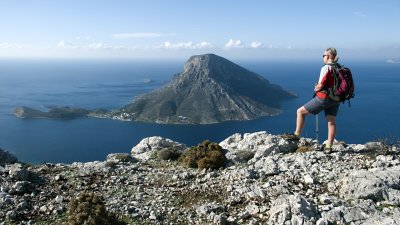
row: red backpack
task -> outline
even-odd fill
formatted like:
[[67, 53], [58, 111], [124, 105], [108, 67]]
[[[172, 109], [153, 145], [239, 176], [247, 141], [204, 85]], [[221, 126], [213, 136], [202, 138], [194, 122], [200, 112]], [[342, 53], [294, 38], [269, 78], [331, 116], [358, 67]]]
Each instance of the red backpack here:
[[352, 75], [350, 69], [337, 63], [335, 64], [331, 64], [333, 71], [334, 81], [334, 85], [331, 91], [329, 91], [329, 97], [335, 101], [339, 101], [343, 103], [347, 100], [349, 103], [349, 107], [350, 105], [350, 99], [355, 97], [354, 96], [354, 83]]

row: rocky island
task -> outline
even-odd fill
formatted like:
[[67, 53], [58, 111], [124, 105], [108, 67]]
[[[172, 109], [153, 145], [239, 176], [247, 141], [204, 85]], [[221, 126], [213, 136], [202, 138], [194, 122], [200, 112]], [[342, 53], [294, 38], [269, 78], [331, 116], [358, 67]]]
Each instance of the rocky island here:
[[126, 120], [163, 123], [190, 124], [207, 124], [235, 120], [250, 120], [265, 116], [272, 116], [277, 115], [281, 112], [279, 108], [281, 101], [295, 97], [295, 95], [284, 90], [280, 86], [270, 83], [267, 79], [215, 54], [207, 54], [193, 56], [185, 63], [183, 71], [175, 75], [172, 81], [168, 84], [152, 92], [137, 97], [134, 102], [113, 113], [112, 117]]
[[19, 117], [30, 118], [71, 119], [84, 116], [90, 116], [104, 118], [109, 118], [128, 121], [137, 121], [157, 123], [180, 124], [208, 124], [235, 120], [239, 121], [250, 120], [266, 116], [274, 116], [281, 113], [280, 104], [283, 100], [294, 98], [294, 94], [284, 90], [280, 86], [270, 83], [267, 79], [240, 66], [222, 57], [212, 54], [192, 56], [185, 64], [183, 71], [175, 75], [171, 82], [149, 93], [136, 97], [133, 102], [120, 109], [112, 111], [99, 110], [93, 111], [78, 108], [62, 107], [53, 108], [46, 112], [24, 107], [18, 107], [14, 114]]
[[[188, 148], [183, 144], [161, 137], [148, 137], [133, 147], [131, 153], [117, 153], [108, 155], [104, 161], [66, 164], [51, 164], [31, 165], [23, 163], [6, 151], [0, 149], [0, 224], [146, 224], [243, 224], [332, 225], [395, 225], [400, 223], [400, 152], [399, 143], [371, 142], [364, 144], [348, 144], [336, 141], [333, 146], [334, 151], [330, 154], [317, 150], [320, 146], [315, 140], [302, 138], [298, 141], [287, 140], [284, 135], [274, 135], [264, 132], [243, 134], [234, 134], [218, 144], [205, 142], [195, 147]], [[180, 158], [170, 157], [176, 153], [188, 156], [194, 154], [199, 151], [223, 152], [224, 162], [217, 168], [203, 168], [198, 164], [188, 168]]]
[[14, 111], [14, 115], [17, 117], [22, 118], [38, 118], [59, 119], [64, 119], [66, 120], [73, 119], [81, 117], [85, 117], [89, 115], [92, 111], [80, 108], [60, 107], [49, 107], [48, 111], [43, 111], [24, 106], [19, 106], [21, 107], [17, 107]]

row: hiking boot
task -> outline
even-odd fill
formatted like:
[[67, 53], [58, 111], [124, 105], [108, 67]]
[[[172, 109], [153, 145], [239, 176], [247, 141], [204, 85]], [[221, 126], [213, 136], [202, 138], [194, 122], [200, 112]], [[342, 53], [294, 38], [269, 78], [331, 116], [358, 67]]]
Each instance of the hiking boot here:
[[323, 145], [319, 147], [317, 146], [313, 149], [316, 151], [324, 151], [325, 146], [323, 143]]
[[332, 147], [324, 147], [323, 150], [325, 154], [329, 154], [332, 153]]
[[317, 151], [322, 151], [326, 154], [328, 154], [332, 153], [332, 147], [326, 147], [326, 144], [321, 144], [323, 145], [319, 148], [314, 149]]
[[300, 139], [300, 135], [297, 135], [293, 133], [289, 134], [286, 134], [282, 135], [282, 139], [283, 138], [287, 140], [289, 140], [298, 141]]

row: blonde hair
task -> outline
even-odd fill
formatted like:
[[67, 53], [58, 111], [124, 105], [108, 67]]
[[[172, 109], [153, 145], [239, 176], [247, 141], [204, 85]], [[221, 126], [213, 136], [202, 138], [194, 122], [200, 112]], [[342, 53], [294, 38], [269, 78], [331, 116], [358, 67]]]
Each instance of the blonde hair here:
[[337, 55], [337, 50], [335, 48], [331, 47], [329, 49], [328, 47], [325, 51], [329, 53], [334, 59], [333, 60], [334, 63], [337, 63], [339, 59], [339, 57]]

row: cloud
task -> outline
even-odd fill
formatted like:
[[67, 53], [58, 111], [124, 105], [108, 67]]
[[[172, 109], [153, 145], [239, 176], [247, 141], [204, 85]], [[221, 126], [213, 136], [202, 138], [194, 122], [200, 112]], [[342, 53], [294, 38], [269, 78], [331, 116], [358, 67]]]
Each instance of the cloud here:
[[256, 49], [263, 48], [264, 47], [262, 43], [260, 42], [255, 42], [257, 41], [253, 42], [250, 44], [250, 47]]
[[236, 48], [243, 48], [245, 47], [244, 43], [240, 40], [236, 40], [236, 41], [232, 39], [231, 39], [225, 44], [225, 48], [229, 49]]
[[0, 43], [0, 48], [5, 49], [7, 48], [11, 48], [13, 45], [7, 42], [3, 42], [5, 43]]
[[91, 38], [91, 36], [87, 35], [82, 37], [80, 36], [76, 36], [76, 38], [74, 39], [79, 40], [90, 40]]
[[85, 47], [85, 49], [96, 50], [133, 50], [137, 48], [133, 47], [123, 46], [114, 45], [110, 45], [102, 43], [98, 42], [100, 43], [92, 43]]
[[207, 42], [204, 41], [196, 44], [192, 42], [188, 42], [172, 43], [168, 41], [165, 41], [163, 45], [154, 47], [156, 48], [171, 49], [181, 50], [179, 49], [201, 49], [212, 48], [213, 46], [211, 43]]
[[89, 49], [98, 50], [102, 49], [107, 48], [106, 45], [105, 45], [102, 43], [91, 43], [93, 44], [89, 44], [88, 47]]
[[206, 42], [205, 41], [201, 42], [200, 44], [198, 44], [200, 48], [213, 48], [213, 46], [210, 42]]
[[155, 33], [117, 33], [112, 35], [113, 39], [124, 39], [141, 38], [153, 38], [158, 37], [167, 36], [167, 34]]
[[392, 59], [387, 59], [386, 62], [390, 64], [400, 64], [400, 60], [398, 59], [390, 58]]
[[250, 45], [246, 45], [245, 43], [240, 40], [237, 40], [231, 39], [225, 44], [224, 48], [227, 49], [241, 49], [245, 48], [258, 49], [265, 48], [264, 44], [262, 42], [256, 41], [251, 42]]
[[72, 44], [74, 43], [64, 41], [63, 39], [62, 41], [60, 41], [57, 45], [58, 48], [70, 49], [74, 49], [79, 48], [79, 46]]
[[367, 17], [367, 15], [361, 12], [357, 11], [353, 13], [355, 14], [353, 15], [356, 15], [358, 17]]
[[[71, 40], [62, 40], [52, 46], [47, 46], [49, 54], [62, 55], [75, 55], [84, 57], [85, 56], [114, 56], [118, 55], [123, 56], [129, 56], [145, 52], [151, 54], [152, 54], [158, 50], [169, 51], [190, 51], [197, 52], [198, 50], [217, 51], [233, 49], [238, 49], [238, 51], [258, 51], [255, 49], [261, 49], [275, 48], [275, 47], [266, 45], [259, 41], [252, 41], [247, 44], [238, 39], [231, 39], [224, 45], [215, 45], [211, 42], [205, 41], [196, 42], [192, 41], [182, 42], [166, 41], [156, 45], [144, 45], [140, 46], [130, 45], [118, 45], [112, 42], [92, 41], [82, 41], [90, 39], [85, 36], [76, 36]], [[0, 44], [0, 49], [11, 46], [11, 44], [5, 43]]]
[[57, 45], [57, 48], [63, 49], [78, 50], [90, 50], [94, 51], [103, 50], [130, 50], [137, 49], [134, 47], [122, 46], [110, 45], [99, 42], [95, 42], [85, 45], [80, 45], [69, 42], [64, 41], [60, 41]]
[[[154, 48], [159, 49], [173, 49], [178, 50], [185, 49], [189, 49], [193, 50], [198, 49], [205, 49], [220, 48], [215, 46], [212, 43], [204, 41], [203, 42], [195, 43], [191, 41], [187, 42], [182, 42], [174, 43], [169, 41], [165, 41], [162, 45], [154, 46]], [[247, 45], [240, 40], [237, 40], [231, 39], [224, 45], [223, 49], [245, 49], [243, 48], [251, 49], [257, 49], [266, 48], [262, 42], [254, 41], [249, 45]]]
[[6, 42], [2, 42], [4, 43], [0, 43], [0, 49], [9, 49], [13, 48], [20, 49], [25, 48], [29, 48], [32, 46], [21, 44], [17, 44]]

